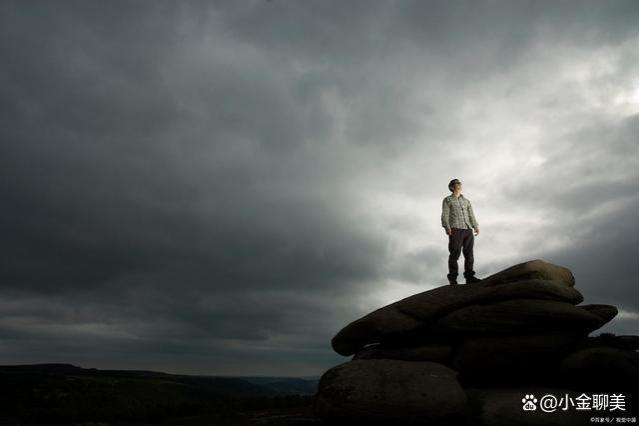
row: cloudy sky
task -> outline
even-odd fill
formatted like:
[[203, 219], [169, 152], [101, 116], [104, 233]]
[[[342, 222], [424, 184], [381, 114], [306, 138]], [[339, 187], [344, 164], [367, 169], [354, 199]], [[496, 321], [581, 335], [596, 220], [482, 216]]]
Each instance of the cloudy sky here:
[[158, 370], [173, 373], [224, 375], [317, 375], [349, 358], [334, 354], [329, 341], [343, 326], [374, 309], [416, 293], [446, 284], [448, 238], [440, 225], [441, 205], [451, 178], [460, 178], [482, 230], [475, 240], [475, 269], [481, 278], [517, 263], [538, 258], [570, 268], [587, 303], [615, 304], [621, 313], [600, 331], [639, 335], [639, 3], [635, 1], [408, 1], [244, 0], [223, 2], [131, 1], [1, 1], [0, 6], [0, 194], [3, 202], [0, 212], [0, 364], [64, 362], [86, 367]]

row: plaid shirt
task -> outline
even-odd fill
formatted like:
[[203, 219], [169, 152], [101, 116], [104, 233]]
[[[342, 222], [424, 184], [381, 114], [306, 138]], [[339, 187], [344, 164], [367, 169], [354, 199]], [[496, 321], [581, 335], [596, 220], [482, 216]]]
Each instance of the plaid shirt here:
[[475, 218], [470, 200], [460, 194], [458, 198], [451, 194], [443, 199], [441, 220], [443, 228], [459, 228], [463, 229], [478, 228], [478, 224]]

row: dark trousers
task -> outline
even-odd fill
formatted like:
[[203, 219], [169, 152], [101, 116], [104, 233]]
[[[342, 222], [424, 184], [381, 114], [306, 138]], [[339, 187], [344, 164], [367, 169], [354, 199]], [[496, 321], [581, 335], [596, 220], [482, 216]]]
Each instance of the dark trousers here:
[[473, 254], [474, 237], [472, 229], [451, 228], [451, 235], [449, 235], [449, 258], [448, 262], [449, 270], [449, 275], [455, 277], [458, 275], [458, 260], [462, 251], [464, 256], [464, 267], [465, 271], [464, 275], [474, 275], [473, 266], [474, 259]]

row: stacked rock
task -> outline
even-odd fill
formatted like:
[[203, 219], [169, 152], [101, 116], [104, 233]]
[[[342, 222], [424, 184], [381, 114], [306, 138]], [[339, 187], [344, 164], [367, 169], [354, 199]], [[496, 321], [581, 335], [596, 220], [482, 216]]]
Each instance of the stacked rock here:
[[350, 361], [331, 368], [321, 377], [314, 405], [315, 414], [330, 424], [362, 422], [386, 424], [472, 424], [495, 425], [541, 424], [591, 424], [592, 411], [576, 410], [573, 406], [550, 413], [545, 410], [523, 410], [523, 404], [537, 401], [533, 395], [552, 394], [568, 403], [596, 392], [625, 392], [625, 414], [631, 410], [630, 398], [639, 381], [639, 336], [603, 335], [596, 338], [587, 336], [614, 318], [618, 312], [615, 306], [599, 304], [582, 305], [583, 295], [574, 288], [575, 278], [569, 269], [537, 259], [512, 266], [473, 284], [443, 286], [411, 296], [376, 310], [347, 325], [332, 340], [332, 347], [339, 354], [354, 357]]

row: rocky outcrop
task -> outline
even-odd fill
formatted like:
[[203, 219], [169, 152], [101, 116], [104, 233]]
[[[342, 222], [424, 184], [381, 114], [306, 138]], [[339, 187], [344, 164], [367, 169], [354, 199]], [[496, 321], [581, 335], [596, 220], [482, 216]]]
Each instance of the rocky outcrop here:
[[346, 422], [353, 424], [360, 424], [382, 422], [389, 425], [393, 422], [428, 424], [443, 424], [448, 421], [454, 424], [467, 417], [468, 403], [466, 394], [457, 380], [455, 371], [439, 363], [431, 362], [416, 362], [387, 359], [355, 360], [336, 366], [323, 375], [322, 389], [316, 401], [316, 408], [321, 414], [323, 419], [333, 423]]
[[[463, 285], [446, 285], [411, 296], [376, 310], [345, 326], [331, 341], [334, 351], [353, 359], [329, 370], [322, 376], [316, 397], [315, 413], [330, 423], [361, 421], [384, 424], [538, 424], [539, 414], [533, 415], [523, 410], [521, 399], [537, 390], [555, 390], [557, 397], [573, 392], [583, 393], [590, 389], [632, 390], [639, 381], [639, 336], [587, 337], [617, 315], [617, 308], [611, 305], [594, 304], [582, 305], [583, 297], [575, 287], [575, 278], [569, 269], [540, 260], [532, 260], [511, 267], [490, 276], [478, 283]], [[590, 414], [581, 412], [565, 413], [554, 417], [557, 425], [590, 424]]]
[[[471, 285], [446, 285], [411, 296], [376, 310], [344, 327], [332, 340], [333, 350], [342, 355], [351, 355], [368, 344], [374, 343], [397, 334], [404, 333], [417, 329], [434, 320], [458, 309], [474, 304], [484, 304], [502, 300], [525, 299], [550, 300], [575, 305], [583, 301], [583, 296], [573, 287], [574, 281], [566, 280], [565, 273], [550, 277], [554, 279], [525, 278], [521, 281], [495, 282], [493, 277], [500, 277], [501, 272], [488, 277], [485, 281]], [[533, 275], [530, 266], [524, 268], [517, 265], [506, 270], [524, 270], [526, 277]], [[544, 267], [548, 264], [533, 260], [535, 266]], [[504, 280], [503, 276], [498, 280]]]

